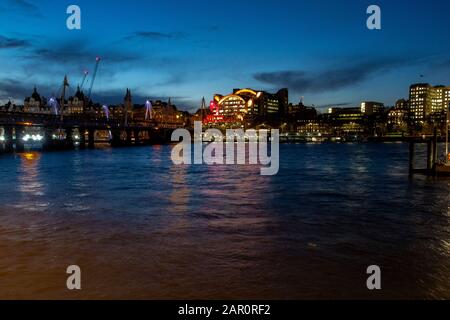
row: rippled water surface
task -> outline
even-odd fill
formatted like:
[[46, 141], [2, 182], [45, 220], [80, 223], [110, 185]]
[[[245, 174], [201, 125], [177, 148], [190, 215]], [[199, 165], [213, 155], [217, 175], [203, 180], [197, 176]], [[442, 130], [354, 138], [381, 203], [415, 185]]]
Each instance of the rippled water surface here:
[[[314, 145], [281, 145], [281, 169], [277, 176], [263, 177], [256, 166], [173, 166], [170, 160], [170, 146], [164, 146], [51, 153], [28, 153], [17, 155], [0, 155], [0, 298], [98, 298], [102, 299], [121, 298], [155, 299], [218, 298], [274, 299], [303, 298], [450, 298], [450, 234], [449, 201], [450, 179], [408, 178], [408, 146], [403, 144], [382, 144]], [[65, 290], [67, 266], [74, 264], [81, 266], [83, 291], [76, 293]], [[382, 292], [369, 292], [366, 288], [366, 268], [373, 263], [382, 267]]]

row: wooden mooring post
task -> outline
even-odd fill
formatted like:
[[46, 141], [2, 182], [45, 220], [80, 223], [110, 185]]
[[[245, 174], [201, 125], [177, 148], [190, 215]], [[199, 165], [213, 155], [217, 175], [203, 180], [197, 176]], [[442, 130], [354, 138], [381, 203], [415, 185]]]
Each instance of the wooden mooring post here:
[[438, 154], [438, 140], [437, 127], [434, 131], [433, 137], [428, 139], [426, 142], [427, 146], [426, 158], [426, 168], [422, 169], [415, 169], [415, 147], [416, 141], [411, 141], [409, 145], [409, 171], [410, 175], [417, 173], [425, 174], [431, 176], [436, 176], [437, 172]]
[[412, 140], [409, 144], [409, 171], [410, 175], [413, 175], [414, 173], [415, 168], [414, 164], [415, 160], [415, 142], [413, 141]]

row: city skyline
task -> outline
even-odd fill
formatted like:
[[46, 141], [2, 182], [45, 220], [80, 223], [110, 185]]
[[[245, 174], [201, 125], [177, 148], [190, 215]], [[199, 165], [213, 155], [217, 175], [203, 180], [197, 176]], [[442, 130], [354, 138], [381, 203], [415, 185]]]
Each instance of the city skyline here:
[[[321, 300], [331, 302], [328, 308], [313, 307], [315, 311], [341, 309], [339, 301], [450, 300], [450, 61], [449, 23], [450, 1], [370, 0], [174, 0], [168, 1], [0, 0], [0, 177], [0, 301], [100, 301], [104, 310], [114, 300], [113, 313], [121, 312], [120, 300], [149, 302], [146, 312], [157, 318], [259, 318], [290, 319], [303, 312], [303, 301]], [[123, 310], [128, 316], [135, 306], [128, 304]]]
[[450, 46], [445, 40], [446, 12], [450, 5], [442, 1], [441, 6], [420, 4], [410, 8], [405, 0], [394, 3], [383, 1], [376, 3], [382, 8], [382, 30], [370, 31], [365, 27], [367, 2], [352, 2], [342, 5], [326, 2], [327, 10], [311, 1], [299, 3], [282, 2], [277, 5], [270, 1], [262, 5], [252, 1], [242, 4], [226, 1], [185, 3], [177, 1], [165, 4], [137, 3], [130, 1], [128, 7], [100, 2], [77, 1], [82, 10], [82, 31], [69, 31], [65, 26], [67, 2], [63, 1], [56, 5], [44, 0], [38, 5], [25, 1], [1, 1], [0, 61], [3, 73], [0, 79], [0, 102], [11, 99], [21, 101], [29, 95], [35, 84], [45, 97], [58, 91], [64, 75], [68, 74], [71, 85], [69, 93], [73, 95], [85, 69], [93, 70], [96, 55], [102, 56], [103, 60], [94, 88], [93, 99], [102, 103], [122, 102], [125, 87], [132, 88], [136, 103], [144, 103], [146, 99], [169, 99], [183, 110], [196, 111], [204, 95], [209, 101], [216, 93], [227, 92], [236, 87], [250, 87], [273, 92], [282, 87], [290, 88], [290, 103], [297, 103], [303, 95], [307, 105], [315, 104], [322, 112], [329, 106], [356, 106], [362, 101], [375, 100], [392, 106], [397, 99], [408, 97], [408, 88], [411, 83], [422, 82], [437, 84], [449, 84], [450, 64], [448, 57]]

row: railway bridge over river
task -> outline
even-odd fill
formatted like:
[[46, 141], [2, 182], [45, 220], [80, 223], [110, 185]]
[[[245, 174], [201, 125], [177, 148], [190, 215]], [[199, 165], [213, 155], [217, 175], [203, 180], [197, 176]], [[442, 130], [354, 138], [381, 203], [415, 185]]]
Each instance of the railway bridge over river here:
[[153, 120], [138, 120], [110, 119], [84, 114], [60, 115], [36, 113], [12, 112], [0, 112], [0, 128], [3, 133], [0, 143], [2, 152], [23, 151], [31, 132], [39, 132], [37, 136], [42, 140], [42, 146], [43, 150], [71, 149], [77, 145], [81, 148], [93, 148], [96, 142], [96, 132], [102, 132], [107, 133], [107, 138], [103, 142], [109, 143], [114, 147], [118, 146], [137, 145], [169, 142], [172, 132], [179, 127], [179, 124], [163, 122], [159, 123]]

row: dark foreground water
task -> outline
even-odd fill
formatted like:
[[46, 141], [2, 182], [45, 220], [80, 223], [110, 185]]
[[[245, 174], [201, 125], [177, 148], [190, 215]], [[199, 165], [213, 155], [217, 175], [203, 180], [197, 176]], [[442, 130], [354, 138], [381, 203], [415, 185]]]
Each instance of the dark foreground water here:
[[[437, 180], [419, 176], [408, 178], [408, 146], [403, 144], [354, 144], [342, 145], [325, 144], [321, 145], [281, 145], [281, 171], [276, 177], [261, 177], [258, 167], [246, 166], [175, 166], [170, 162], [170, 146], [38, 154], [0, 155], [0, 298], [98, 298], [102, 299], [119, 298], [160, 299], [215, 298], [281, 299], [313, 298], [450, 298], [450, 237], [449, 180]], [[82, 268], [82, 292], [74, 293], [66, 289], [66, 267], [74, 264]], [[369, 292], [366, 288], [366, 268], [373, 264], [382, 267], [382, 292]]]

